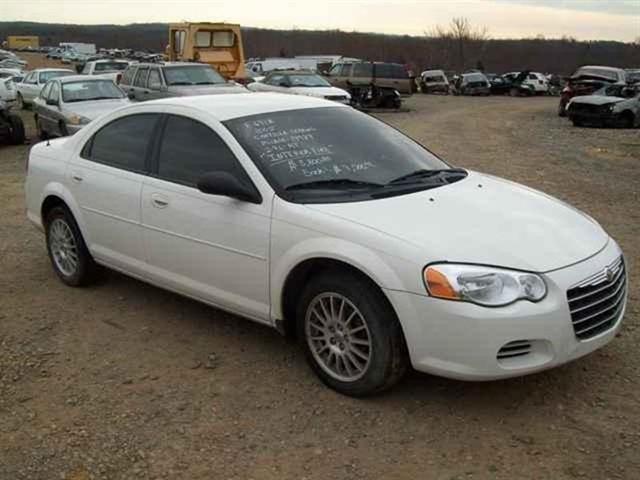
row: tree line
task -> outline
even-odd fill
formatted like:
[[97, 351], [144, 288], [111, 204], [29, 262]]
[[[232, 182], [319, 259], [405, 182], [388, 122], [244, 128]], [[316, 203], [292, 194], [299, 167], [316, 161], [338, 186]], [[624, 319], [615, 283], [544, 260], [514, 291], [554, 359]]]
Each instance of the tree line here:
[[[415, 71], [431, 68], [459, 71], [481, 67], [488, 72], [503, 72], [526, 69], [568, 75], [580, 65], [591, 64], [633, 68], [640, 68], [640, 42], [628, 43], [612, 41], [578, 41], [572, 38], [548, 39], [542, 37], [519, 39], [492, 39], [487, 30], [473, 27], [465, 18], [457, 18], [446, 26], [433, 28], [422, 36], [390, 35], [332, 30], [279, 30], [256, 28], [243, 28], [243, 38], [246, 58], [256, 57], [333, 54], [372, 60], [407, 64]], [[131, 48], [139, 50], [163, 51], [168, 41], [168, 25], [159, 23], [120, 25], [80, 25], [25, 22], [0, 22], [0, 40], [10, 35], [39, 35], [41, 45], [54, 45], [69, 41], [94, 43], [100, 48]]]

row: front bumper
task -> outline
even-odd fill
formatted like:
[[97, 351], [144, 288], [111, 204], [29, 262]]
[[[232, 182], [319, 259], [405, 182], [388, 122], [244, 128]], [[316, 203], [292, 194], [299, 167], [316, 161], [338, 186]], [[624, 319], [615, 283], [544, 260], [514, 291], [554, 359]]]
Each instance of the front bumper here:
[[[462, 380], [492, 380], [524, 375], [558, 366], [588, 354], [608, 343], [616, 334], [620, 328], [626, 305], [626, 294], [620, 314], [610, 329], [586, 340], [578, 340], [573, 329], [566, 293], [570, 287], [608, 266], [623, 254], [611, 238], [605, 249], [594, 256], [577, 264], [543, 275], [548, 287], [548, 295], [538, 303], [519, 301], [509, 306], [497, 308], [487, 308], [464, 302], [447, 301], [410, 293], [390, 290], [385, 291], [397, 312], [403, 328], [413, 368], [420, 371]], [[509, 342], [528, 341], [531, 346], [530, 353], [512, 358], [498, 358], [498, 352]]]
[[575, 119], [585, 124], [602, 125], [616, 125], [619, 121], [619, 115], [615, 112], [611, 111], [603, 112], [586, 112], [582, 111], [578, 112], [572, 112], [570, 107], [567, 112], [570, 119]]

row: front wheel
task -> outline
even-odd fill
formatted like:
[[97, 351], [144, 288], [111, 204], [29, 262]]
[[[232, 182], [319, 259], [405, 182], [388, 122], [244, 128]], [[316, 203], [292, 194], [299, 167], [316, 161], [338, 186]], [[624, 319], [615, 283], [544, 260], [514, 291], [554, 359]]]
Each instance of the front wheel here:
[[20, 145], [24, 144], [25, 140], [25, 129], [24, 124], [20, 116], [12, 113], [8, 115], [8, 119], [10, 126], [10, 132], [11, 142], [15, 145]]
[[339, 272], [329, 272], [313, 279], [308, 285], [299, 303], [297, 311], [299, 337], [309, 364], [322, 381], [332, 389], [349, 396], [365, 396], [380, 392], [397, 383], [406, 371], [408, 365], [405, 340], [397, 317], [381, 292], [366, 280], [354, 274]]
[[23, 97], [19, 92], [17, 96], [18, 108], [22, 110], [26, 110], [27, 109], [27, 105], [24, 101], [24, 99]]
[[561, 117], [565, 117], [567, 116], [566, 107], [566, 103], [562, 101], [560, 101], [558, 108], [558, 116]]
[[67, 208], [60, 206], [52, 209], [47, 215], [45, 221], [45, 232], [48, 253], [54, 270], [60, 279], [67, 285], [76, 287], [85, 285], [91, 282], [95, 276], [98, 268], [88, 250], [78, 226], [73, 216]]

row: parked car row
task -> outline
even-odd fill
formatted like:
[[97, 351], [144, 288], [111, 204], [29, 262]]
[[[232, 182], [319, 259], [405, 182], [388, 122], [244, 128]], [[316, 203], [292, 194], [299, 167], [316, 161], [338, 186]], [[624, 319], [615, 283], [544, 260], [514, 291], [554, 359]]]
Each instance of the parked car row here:
[[575, 126], [596, 126], [629, 128], [640, 127], [640, 77], [636, 75], [636, 70], [625, 70], [618, 68], [599, 66], [585, 66], [580, 68], [571, 76], [562, 92], [558, 109], [558, 116], [567, 116]]

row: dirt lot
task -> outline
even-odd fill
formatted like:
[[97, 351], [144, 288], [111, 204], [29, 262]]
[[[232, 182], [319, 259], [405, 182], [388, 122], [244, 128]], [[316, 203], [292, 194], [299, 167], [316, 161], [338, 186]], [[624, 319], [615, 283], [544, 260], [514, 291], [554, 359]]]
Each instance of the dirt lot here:
[[[554, 115], [557, 99], [467, 98], [414, 96], [408, 103], [411, 113], [381, 115], [455, 164], [505, 177], [543, 190], [581, 208], [600, 221], [625, 250], [630, 267], [630, 304], [621, 334], [609, 346], [584, 359], [554, 370], [524, 378], [488, 383], [464, 383], [413, 373], [388, 394], [365, 400], [346, 399], [322, 386], [309, 371], [299, 350], [271, 330], [114, 273], [102, 284], [86, 289], [69, 289], [56, 280], [45, 253], [43, 238], [25, 220], [22, 187], [28, 147], [0, 147], [0, 465], [0, 479], [256, 479], [640, 479], [640, 241], [640, 131], [577, 129]], [[35, 136], [30, 113], [25, 113], [31, 137]]]

